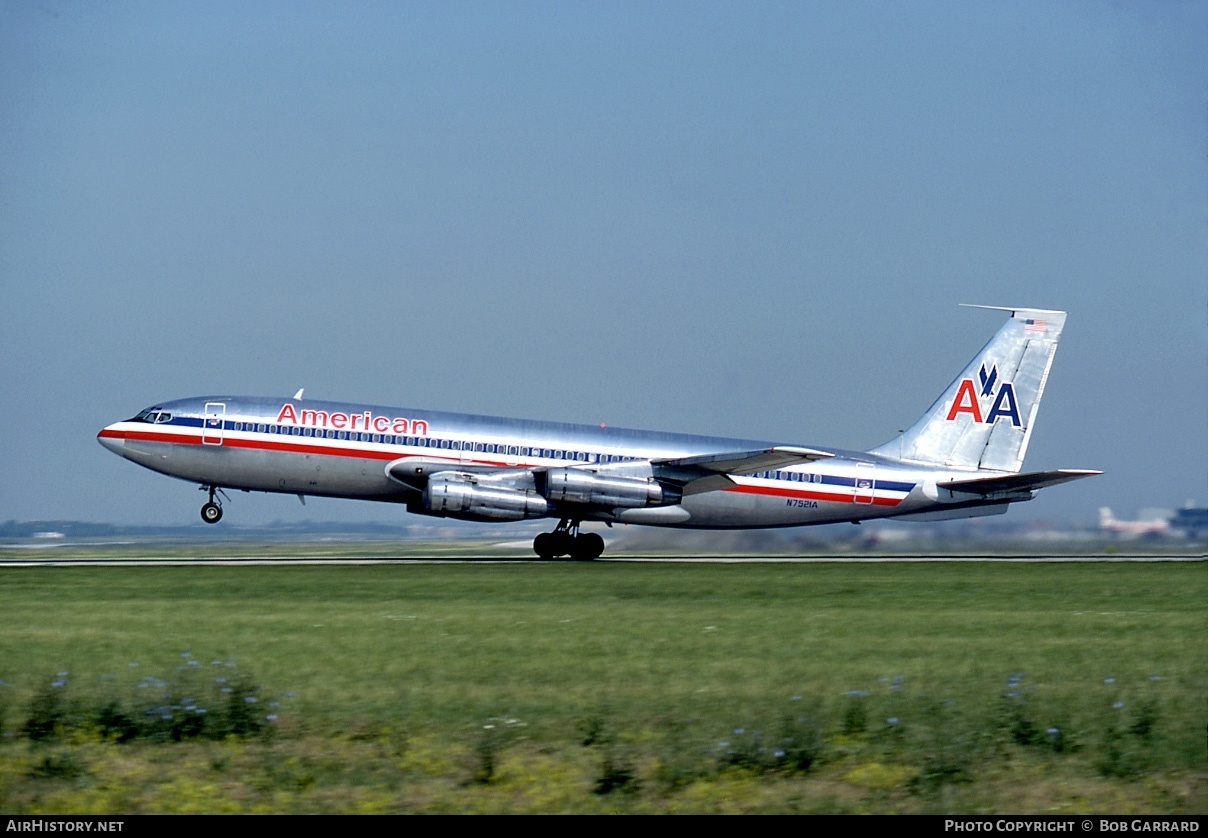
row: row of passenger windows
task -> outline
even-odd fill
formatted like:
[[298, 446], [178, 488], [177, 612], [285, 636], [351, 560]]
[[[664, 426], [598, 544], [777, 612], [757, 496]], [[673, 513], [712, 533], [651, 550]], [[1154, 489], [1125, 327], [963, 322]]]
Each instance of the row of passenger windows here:
[[794, 482], [823, 483], [823, 476], [820, 474], [814, 474], [798, 472], [777, 471], [767, 471], [754, 474], [752, 477], [766, 479], [782, 480]]
[[[508, 457], [528, 457], [591, 463], [610, 463], [634, 461], [635, 457], [563, 450], [444, 439], [420, 436], [403, 436], [296, 426], [286, 426], [261, 423], [226, 422], [228, 429], [241, 431], [387, 444], [497, 455]], [[823, 475], [776, 470], [756, 473], [751, 477], [796, 482], [823, 483]]]
[[420, 436], [406, 436], [294, 426], [285, 426], [260, 423], [226, 422], [230, 430], [329, 439], [400, 445], [512, 457], [529, 457], [592, 463], [611, 463], [632, 461], [639, 458], [616, 455], [521, 446], [443, 439]]

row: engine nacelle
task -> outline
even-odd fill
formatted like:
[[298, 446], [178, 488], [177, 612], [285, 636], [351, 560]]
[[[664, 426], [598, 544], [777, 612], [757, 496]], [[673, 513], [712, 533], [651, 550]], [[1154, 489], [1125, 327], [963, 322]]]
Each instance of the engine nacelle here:
[[651, 479], [602, 475], [581, 469], [560, 468], [548, 470], [545, 474], [543, 493], [550, 501], [609, 507], [639, 508], [675, 504], [682, 500], [682, 495], [673, 489], [665, 487]]
[[490, 520], [519, 520], [546, 516], [549, 510], [549, 505], [545, 498], [532, 491], [479, 483], [474, 475], [448, 472], [431, 475], [423, 496], [423, 507], [433, 514], [468, 517]]

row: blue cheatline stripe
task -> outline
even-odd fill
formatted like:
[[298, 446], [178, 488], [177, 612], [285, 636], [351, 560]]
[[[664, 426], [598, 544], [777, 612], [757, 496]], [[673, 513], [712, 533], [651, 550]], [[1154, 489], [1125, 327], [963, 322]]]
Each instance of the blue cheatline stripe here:
[[[908, 492], [914, 488], [916, 484], [883, 480], [873, 474], [876, 489], [881, 490]], [[856, 477], [846, 477], [823, 475], [822, 483], [854, 488], [856, 484]], [[868, 479], [862, 477], [859, 479]]]

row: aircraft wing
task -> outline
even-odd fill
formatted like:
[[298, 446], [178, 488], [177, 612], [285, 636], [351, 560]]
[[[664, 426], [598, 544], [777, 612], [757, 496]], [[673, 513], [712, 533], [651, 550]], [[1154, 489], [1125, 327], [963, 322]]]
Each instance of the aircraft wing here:
[[787, 446], [778, 446], [773, 448], [741, 452], [732, 452], [677, 458], [655, 459], [650, 462], [657, 478], [682, 483], [684, 495], [689, 495], [718, 490], [733, 485], [730, 474], [744, 475], [835, 457], [833, 453], [812, 449]]
[[1048, 471], [963, 478], [937, 483], [938, 488], [945, 489], [955, 492], [968, 493], [986, 496], [1004, 493], [1031, 491], [1085, 477], [1102, 474], [1097, 470], [1067, 469]]

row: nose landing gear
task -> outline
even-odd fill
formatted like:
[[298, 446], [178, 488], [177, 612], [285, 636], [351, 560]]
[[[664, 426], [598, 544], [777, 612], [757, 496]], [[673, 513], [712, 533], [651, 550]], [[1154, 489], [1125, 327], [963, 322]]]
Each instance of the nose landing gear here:
[[200, 513], [202, 520], [208, 524], [214, 524], [221, 520], [223, 513], [221, 505], [216, 499], [216, 492], [219, 492], [218, 487], [212, 485], [207, 487], [200, 487], [204, 490], [208, 490], [209, 501], [202, 506]]
[[586, 561], [594, 560], [602, 555], [605, 546], [603, 538], [598, 534], [589, 532], [583, 533], [579, 532], [580, 520], [563, 518], [553, 532], [538, 534], [534, 540], [533, 549], [541, 559], [550, 560], [569, 555], [573, 560]]

